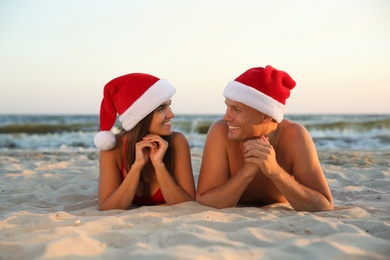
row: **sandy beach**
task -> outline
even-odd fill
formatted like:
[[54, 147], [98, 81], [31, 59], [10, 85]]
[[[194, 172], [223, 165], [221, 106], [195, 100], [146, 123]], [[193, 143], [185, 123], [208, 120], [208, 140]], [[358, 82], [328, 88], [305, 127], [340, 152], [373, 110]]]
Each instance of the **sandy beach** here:
[[[390, 151], [320, 151], [319, 156], [334, 198], [335, 206], [334, 211], [310, 213], [294, 211], [289, 205], [276, 204], [261, 208], [249, 207], [239, 207], [220, 210], [203, 206], [195, 202], [190, 202], [172, 206], [152, 206], [102, 212], [97, 209], [98, 152], [38, 152], [22, 150], [0, 151], [0, 259], [117, 259], [121, 258], [148, 259], [370, 259], [390, 259]], [[201, 150], [191, 149], [195, 179], [199, 172]]]

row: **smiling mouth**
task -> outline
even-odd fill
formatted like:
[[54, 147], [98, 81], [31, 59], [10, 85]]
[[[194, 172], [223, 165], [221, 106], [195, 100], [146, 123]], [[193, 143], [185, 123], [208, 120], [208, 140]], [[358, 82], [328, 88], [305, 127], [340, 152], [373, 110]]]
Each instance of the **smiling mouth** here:
[[171, 125], [171, 121], [169, 121], [162, 124], [166, 126]]
[[229, 130], [236, 130], [240, 128], [241, 127], [235, 126], [229, 126]]

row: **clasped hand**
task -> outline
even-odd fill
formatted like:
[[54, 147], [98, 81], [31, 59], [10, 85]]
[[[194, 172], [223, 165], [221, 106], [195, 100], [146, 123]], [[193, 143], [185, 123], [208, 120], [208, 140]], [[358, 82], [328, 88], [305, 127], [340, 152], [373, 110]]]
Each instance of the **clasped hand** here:
[[163, 161], [163, 158], [166, 151], [168, 147], [168, 142], [166, 141], [160, 136], [156, 134], [149, 134], [142, 138], [143, 139], [137, 143], [136, 144], [136, 160], [135, 162], [140, 164], [144, 166], [150, 158], [152, 164], [159, 163]]
[[243, 144], [244, 150], [245, 162], [253, 163], [253, 164], [257, 165], [260, 169], [267, 177], [271, 177], [273, 173], [277, 174], [277, 170], [279, 166], [276, 160], [275, 152], [273, 147], [265, 136], [261, 136], [260, 138], [252, 139], [247, 141]]

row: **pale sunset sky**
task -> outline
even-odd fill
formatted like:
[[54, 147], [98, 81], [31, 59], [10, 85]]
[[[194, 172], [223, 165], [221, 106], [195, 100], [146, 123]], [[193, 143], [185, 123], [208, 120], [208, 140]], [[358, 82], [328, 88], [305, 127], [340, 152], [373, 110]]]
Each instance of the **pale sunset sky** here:
[[227, 82], [234, 79], [249, 68], [269, 65], [288, 72], [297, 84], [286, 104], [286, 114], [341, 113], [390, 113], [390, 0], [330, 0], [326, 1], [298, 0], [294, 1], [286, 0], [267, 1], [259, 0], [199, 0], [195, 1], [179, 0], [30, 0], [0, 0], [0, 114], [98, 114], [104, 85], [114, 77], [133, 72], [143, 72], [152, 74], [160, 78], [166, 78], [178, 89], [171, 106], [176, 114], [223, 114], [225, 109], [223, 90]]

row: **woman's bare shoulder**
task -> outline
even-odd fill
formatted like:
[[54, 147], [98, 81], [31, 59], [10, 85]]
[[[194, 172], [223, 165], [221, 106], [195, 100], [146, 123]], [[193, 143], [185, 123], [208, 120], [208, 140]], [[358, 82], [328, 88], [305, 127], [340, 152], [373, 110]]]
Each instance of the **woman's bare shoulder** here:
[[172, 133], [172, 142], [175, 147], [176, 147], [180, 145], [184, 145], [189, 146], [189, 145], [188, 141], [186, 137], [182, 132], [174, 131]]
[[125, 151], [125, 141], [123, 137], [117, 137], [116, 140], [117, 143], [113, 149], [106, 151], [100, 151], [100, 159], [103, 160], [109, 160], [114, 161], [118, 164], [120, 164], [123, 158]]
[[187, 140], [186, 135], [185, 137], [184, 133], [176, 131], [172, 131], [172, 139], [174, 142], [179, 141]]

